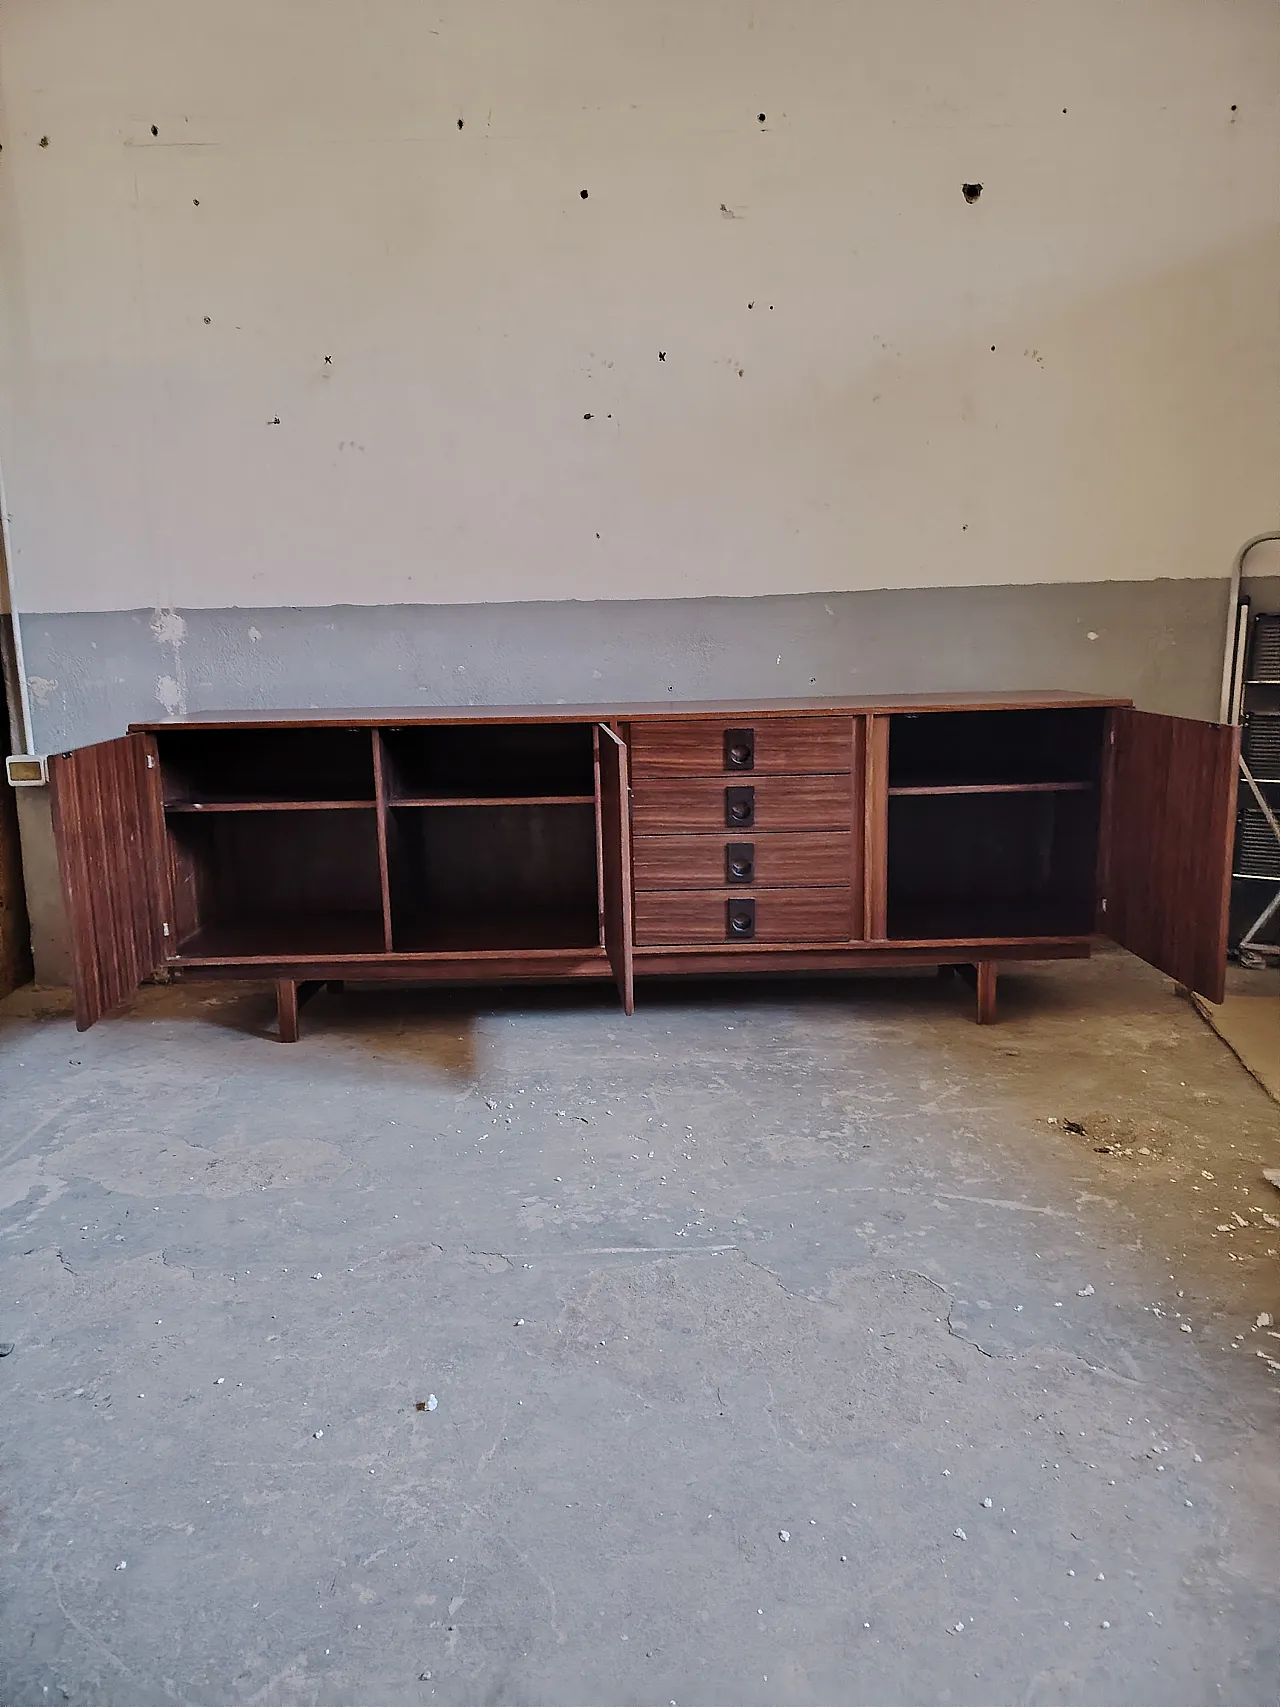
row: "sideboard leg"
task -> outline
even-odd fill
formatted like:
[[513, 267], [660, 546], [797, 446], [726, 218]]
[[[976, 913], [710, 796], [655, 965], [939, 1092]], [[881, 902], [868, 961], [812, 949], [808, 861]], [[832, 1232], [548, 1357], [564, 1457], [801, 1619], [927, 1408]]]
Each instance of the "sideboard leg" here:
[[320, 980], [300, 981], [282, 978], [276, 980], [276, 990], [279, 1036], [281, 1042], [297, 1042], [299, 1037], [299, 1010], [326, 985]]
[[994, 1023], [996, 1018], [997, 962], [990, 960], [982, 960], [977, 963], [977, 1020], [979, 1024]]
[[299, 1010], [297, 981], [280, 977], [275, 984], [279, 1039], [283, 1043], [297, 1042], [299, 1036], [298, 1015]]

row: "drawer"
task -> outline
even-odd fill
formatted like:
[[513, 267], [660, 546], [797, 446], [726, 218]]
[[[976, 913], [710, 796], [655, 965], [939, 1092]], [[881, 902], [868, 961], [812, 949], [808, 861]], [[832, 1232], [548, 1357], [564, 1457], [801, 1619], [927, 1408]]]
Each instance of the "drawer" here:
[[822, 943], [850, 941], [853, 925], [852, 888], [847, 887], [763, 891], [730, 889], [676, 892], [638, 892], [634, 899], [634, 930], [636, 946], [754, 943]]
[[810, 776], [754, 776], [753, 780], [727, 783], [719, 779], [635, 779], [632, 792], [632, 825], [636, 836], [665, 831], [691, 833], [758, 830], [850, 830], [852, 819], [852, 778], [846, 774]]
[[715, 888], [720, 886], [776, 888], [849, 884], [853, 877], [854, 841], [848, 832], [766, 833], [746, 839], [700, 835], [636, 836], [632, 846], [634, 881], [636, 890], [682, 890]]
[[724, 720], [634, 722], [631, 726], [630, 752], [633, 778], [646, 778], [753, 773], [796, 774], [850, 771], [852, 763], [853, 723], [850, 717], [778, 718], [752, 718], [747, 714]]

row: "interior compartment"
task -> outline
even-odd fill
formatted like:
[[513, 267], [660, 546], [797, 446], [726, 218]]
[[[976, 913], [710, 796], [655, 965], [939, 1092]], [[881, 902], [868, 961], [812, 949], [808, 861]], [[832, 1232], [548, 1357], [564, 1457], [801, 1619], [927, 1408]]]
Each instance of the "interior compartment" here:
[[428, 952], [599, 948], [601, 941], [595, 810], [593, 802], [573, 805], [394, 807], [388, 817], [388, 864], [391, 887], [393, 943], [397, 952]]
[[390, 729], [383, 733], [383, 760], [388, 799], [406, 801], [556, 797], [594, 797], [593, 725], [585, 724], [484, 724]]
[[234, 802], [358, 801], [372, 804], [375, 795], [371, 730], [338, 728], [281, 729], [233, 728], [162, 731], [156, 736], [166, 803], [178, 809]]
[[1096, 786], [1100, 768], [1105, 712], [1101, 707], [1063, 710], [991, 711], [896, 714], [890, 720], [889, 755], [889, 788], [961, 785], [1000, 785], [1069, 782]]
[[295, 811], [179, 815], [168, 822], [174, 880], [177, 950], [183, 956], [320, 956], [328, 954], [381, 954], [385, 948], [376, 812]]
[[934, 795], [911, 795], [890, 799], [888, 830], [888, 937], [893, 940], [974, 939], [1007, 936], [1079, 936], [1094, 930], [1098, 825], [1096, 792]]

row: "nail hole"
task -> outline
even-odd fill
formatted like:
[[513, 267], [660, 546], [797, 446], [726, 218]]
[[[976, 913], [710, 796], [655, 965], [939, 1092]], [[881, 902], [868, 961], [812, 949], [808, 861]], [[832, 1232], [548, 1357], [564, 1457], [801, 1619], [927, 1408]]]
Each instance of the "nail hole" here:
[[198, 198], [193, 198], [193, 206], [198, 207], [200, 206], [200, 202]]
[[580, 196], [583, 200], [587, 199], [589, 194], [588, 190], [585, 188], [580, 191]]
[[990, 348], [993, 353], [995, 352], [997, 347], [996, 345], [992, 345]]
[[39, 145], [42, 148], [48, 148], [49, 144], [49, 137], [45, 135], [40, 138]]
[[1237, 104], [1233, 103], [1230, 110], [1234, 113], [1238, 110]]
[[766, 122], [766, 115], [763, 111], [757, 114], [758, 120], [762, 124]]
[[203, 317], [204, 321], [204, 324], [208, 325], [211, 324], [211, 317], [207, 315]]
[[154, 137], [158, 137], [158, 128], [154, 123], [151, 127], [151, 133]]
[[659, 350], [658, 357], [659, 362], [665, 362], [666, 358], [666, 351]]
[[962, 187], [962, 193], [966, 202], [972, 204], [981, 196], [983, 186], [979, 183], [964, 183]]
[[461, 117], [457, 121], [457, 128], [460, 132], [464, 127], [464, 121]]
[[583, 419], [587, 421], [591, 420], [593, 417], [592, 413], [588, 412], [584, 414]]

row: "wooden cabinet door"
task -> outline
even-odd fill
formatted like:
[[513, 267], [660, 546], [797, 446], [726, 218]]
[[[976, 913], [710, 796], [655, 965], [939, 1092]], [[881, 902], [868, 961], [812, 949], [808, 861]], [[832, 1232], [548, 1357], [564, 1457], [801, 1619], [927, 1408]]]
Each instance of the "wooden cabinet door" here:
[[134, 734], [55, 757], [50, 760], [51, 798], [63, 891], [72, 938], [76, 1025], [80, 1031], [127, 1001], [143, 979], [157, 971], [164, 957], [162, 910], [160, 901], [162, 816], [158, 804], [156, 757], [150, 737]]
[[625, 1013], [632, 1014], [634, 1005], [632, 922], [632, 884], [628, 755], [626, 746], [614, 731], [603, 724], [598, 726], [600, 810], [600, 847], [605, 948], [620, 991]]
[[1178, 981], [1215, 1002], [1223, 1000], [1240, 728], [1117, 708], [1113, 713], [1105, 758], [1099, 931]]

